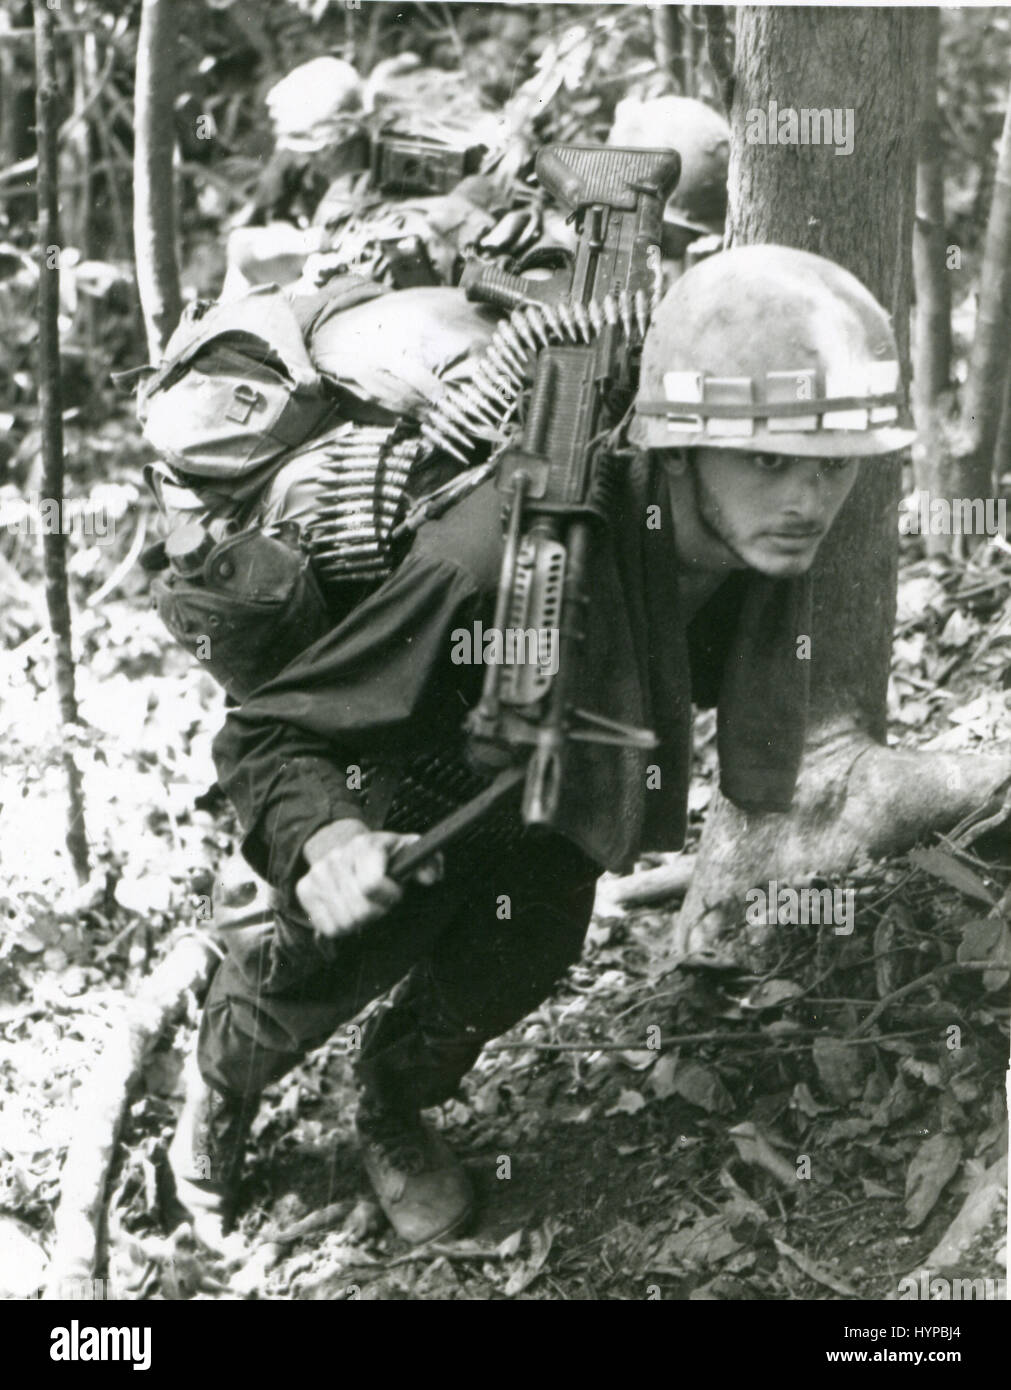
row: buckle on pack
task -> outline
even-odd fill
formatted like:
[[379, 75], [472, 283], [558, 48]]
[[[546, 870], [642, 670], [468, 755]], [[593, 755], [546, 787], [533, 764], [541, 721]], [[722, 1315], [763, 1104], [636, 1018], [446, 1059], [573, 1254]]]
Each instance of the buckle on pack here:
[[235, 384], [232, 394], [232, 403], [225, 412], [225, 419], [243, 425], [247, 424], [254, 409], [260, 404], [265, 402], [265, 397], [246, 382]]

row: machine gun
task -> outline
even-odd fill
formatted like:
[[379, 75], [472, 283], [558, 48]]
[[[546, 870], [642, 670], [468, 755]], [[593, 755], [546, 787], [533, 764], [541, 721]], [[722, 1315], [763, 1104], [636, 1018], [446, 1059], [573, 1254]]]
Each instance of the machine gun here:
[[369, 142], [369, 167], [372, 185], [381, 191], [398, 196], [416, 195], [425, 196], [441, 195], [451, 192], [463, 178], [478, 172], [487, 147], [480, 145], [461, 146], [432, 137], [385, 128], [371, 135]]
[[680, 174], [680, 158], [674, 151], [555, 145], [540, 150], [535, 167], [541, 185], [572, 211], [579, 235], [568, 295], [558, 299], [556, 287], [487, 266], [474, 266], [463, 279], [469, 297], [509, 309], [518, 335], [540, 343], [520, 442], [507, 447], [499, 460], [498, 486], [508, 504], [508, 523], [494, 621], [496, 633], [553, 633], [551, 660], [540, 642], [537, 654], [513, 652], [514, 660], [488, 665], [481, 696], [466, 722], [469, 761], [497, 775], [485, 790], [392, 859], [390, 873], [402, 880], [523, 783], [523, 822], [548, 827], [556, 822], [569, 745], [575, 741], [648, 748], [656, 745], [651, 731], [632, 728], [576, 707], [593, 532], [607, 524], [620, 480], [620, 463], [609, 450], [607, 438], [628, 407], [636, 385], [638, 361], [651, 312], [662, 291], [660, 252], [663, 208]]

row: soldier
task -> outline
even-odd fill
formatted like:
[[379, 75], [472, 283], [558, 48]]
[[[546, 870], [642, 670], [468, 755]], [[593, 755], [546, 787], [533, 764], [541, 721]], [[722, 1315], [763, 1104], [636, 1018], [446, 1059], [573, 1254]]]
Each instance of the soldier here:
[[662, 252], [669, 284], [682, 270], [681, 261], [720, 249], [727, 209], [727, 179], [731, 128], [718, 112], [693, 98], [668, 95], [645, 101], [629, 96], [617, 104], [608, 144], [634, 148], [673, 148], [681, 154], [682, 166], [679, 181], [665, 208]]
[[400, 567], [340, 624], [230, 714], [214, 746], [220, 781], [238, 809], [248, 862], [278, 891], [275, 924], [237, 935], [209, 990], [197, 1043], [200, 1077], [188, 1095], [170, 1155], [180, 1198], [207, 1231], [233, 1202], [245, 1140], [260, 1092], [390, 987], [393, 1001], [367, 1021], [358, 1067], [361, 1096], [357, 1124], [367, 1173], [396, 1232], [418, 1243], [460, 1230], [474, 1209], [469, 1175], [420, 1112], [449, 1099], [485, 1044], [535, 1007], [579, 953], [601, 867], [626, 869], [643, 848], [677, 849], [684, 843], [692, 702], [717, 707], [721, 787], [734, 802], [751, 811], [785, 811], [792, 798], [805, 736], [806, 664], [797, 660], [797, 638], [809, 630], [809, 570], [821, 542], [855, 482], [860, 458], [892, 453], [912, 442], [899, 420], [897, 349], [886, 314], [852, 275], [820, 257], [779, 247], [752, 247], [715, 255], [684, 275], [662, 301], [647, 335], [619, 505], [594, 554], [581, 698], [602, 714], [648, 724], [659, 742], [652, 753], [587, 744], [580, 755], [578, 793], [563, 809], [558, 834], [523, 829], [518, 812], [502, 809], [446, 853], [441, 875], [430, 865], [404, 887], [387, 872], [391, 854], [482, 784], [462, 762], [461, 718], [480, 693], [480, 666], [453, 664], [454, 636], [492, 618], [502, 547], [500, 498], [490, 480], [420, 531]]
[[[230, 298], [254, 285], [275, 282], [310, 290], [349, 268], [394, 288], [455, 283], [465, 252], [474, 248], [487, 257], [510, 258], [524, 251], [540, 233], [538, 209], [525, 201], [514, 207], [514, 191], [478, 171], [487, 147], [472, 137], [476, 128], [489, 128], [489, 114], [458, 99], [457, 121], [451, 125], [409, 113], [411, 102], [397, 101], [387, 85], [397, 79], [419, 82], [426, 76], [415, 56], [406, 54], [380, 63], [364, 81], [346, 61], [329, 55], [301, 64], [266, 94], [277, 146], [259, 180], [253, 197], [237, 218], [227, 242], [228, 271], [221, 297]], [[444, 84], [460, 75], [440, 74]]]

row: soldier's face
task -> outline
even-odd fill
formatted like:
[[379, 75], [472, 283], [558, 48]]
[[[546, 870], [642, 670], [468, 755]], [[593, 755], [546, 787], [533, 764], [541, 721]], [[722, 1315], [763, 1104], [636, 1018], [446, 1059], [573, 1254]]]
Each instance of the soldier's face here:
[[698, 510], [703, 521], [744, 564], [772, 577], [790, 577], [804, 573], [812, 564], [820, 544], [857, 479], [859, 460], [814, 458], [764, 454], [702, 447], [695, 450], [694, 472]]

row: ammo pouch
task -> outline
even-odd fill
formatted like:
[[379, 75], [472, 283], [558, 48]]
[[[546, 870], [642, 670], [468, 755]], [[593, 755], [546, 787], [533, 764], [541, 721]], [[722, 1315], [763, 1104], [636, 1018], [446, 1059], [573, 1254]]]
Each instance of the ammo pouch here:
[[293, 659], [330, 629], [332, 621], [306, 557], [288, 544], [253, 527], [215, 543], [192, 575], [167, 569], [151, 583], [157, 609], [168, 630], [180, 645], [202, 662], [230, 696], [239, 701], [280, 672]]

